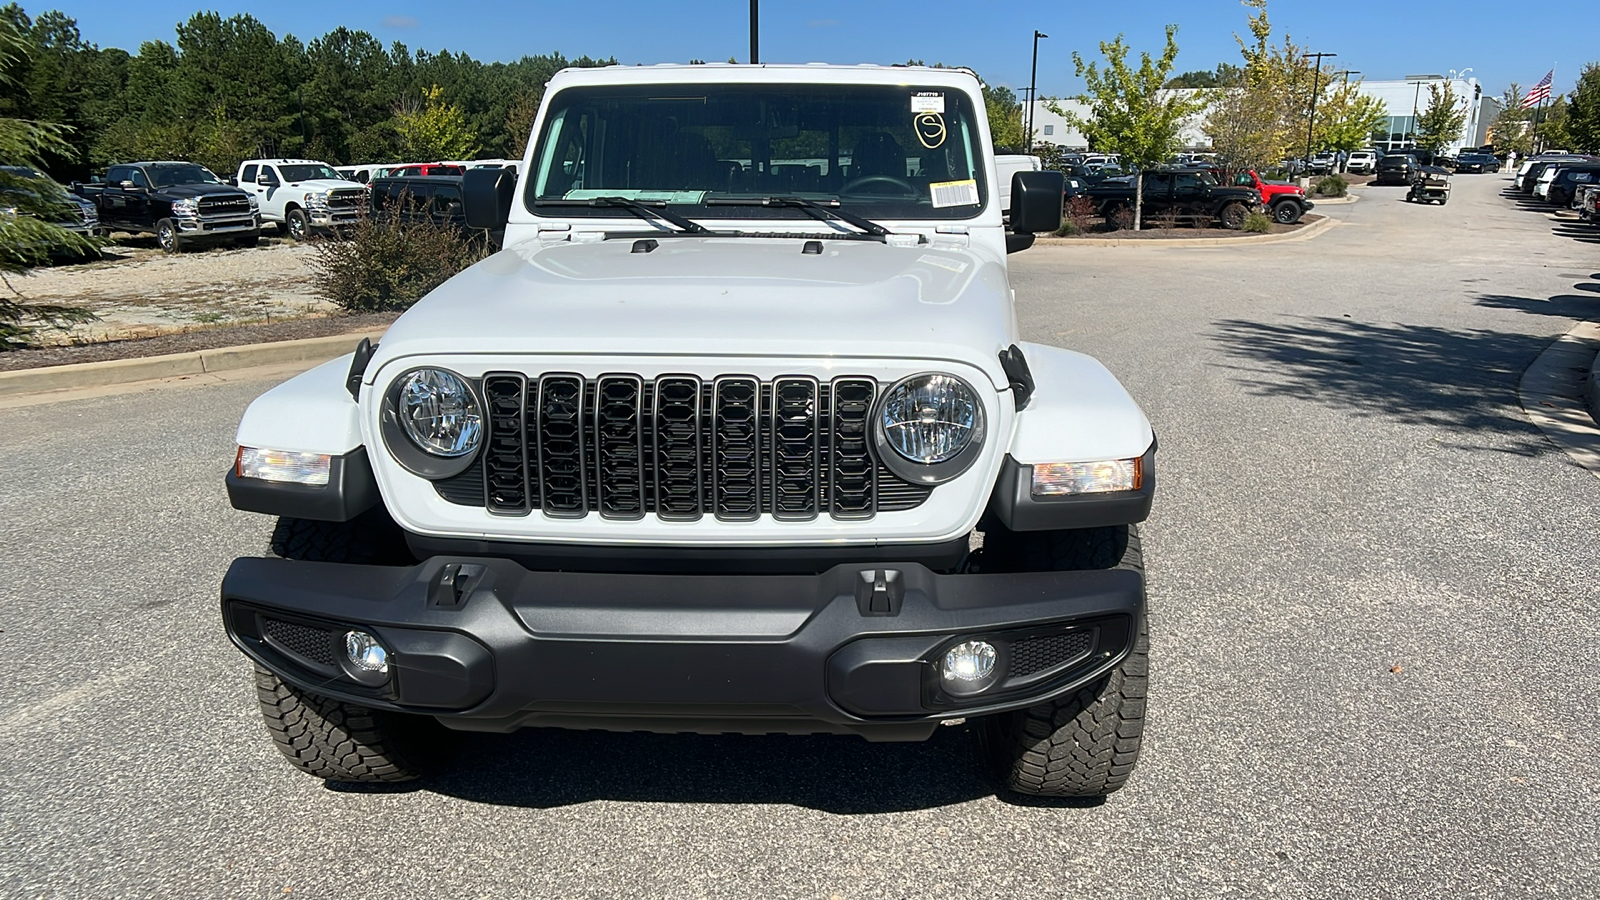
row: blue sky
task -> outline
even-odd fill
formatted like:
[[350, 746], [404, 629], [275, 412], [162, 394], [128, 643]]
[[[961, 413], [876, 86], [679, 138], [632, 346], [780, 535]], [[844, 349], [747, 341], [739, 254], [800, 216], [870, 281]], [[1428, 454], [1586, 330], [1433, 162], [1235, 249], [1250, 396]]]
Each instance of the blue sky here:
[[[1245, 31], [1245, 9], [1235, 0], [1172, 0], [998, 3], [988, 0], [854, 0], [765, 0], [762, 4], [761, 58], [767, 62], [893, 63], [913, 58], [974, 67], [988, 82], [1018, 87], [1028, 84], [1032, 33], [1035, 28], [1052, 36], [1040, 43], [1039, 82], [1041, 95], [1071, 94], [1082, 86], [1072, 73], [1071, 51], [1098, 59], [1097, 43], [1124, 33], [1135, 50], [1159, 51], [1165, 23], [1179, 24], [1179, 72], [1239, 60], [1232, 34]], [[748, 57], [748, 0], [593, 0], [589, 2], [352, 0], [338, 3], [285, 0], [272, 4], [207, 3], [203, 0], [61, 0], [54, 2], [23, 2], [30, 15], [55, 7], [76, 18], [86, 40], [135, 52], [140, 41], [174, 38], [174, 25], [199, 9], [253, 14], [275, 32], [308, 39], [340, 25], [369, 31], [385, 42], [399, 40], [416, 49], [464, 51], [483, 60], [510, 60], [529, 53], [608, 56], [630, 64]], [[1459, 0], [1387, 0], [1383, 2], [1273, 0], [1269, 9], [1276, 35], [1288, 31], [1298, 43], [1340, 54], [1328, 63], [1362, 72], [1369, 81], [1467, 69], [1496, 95], [1513, 79], [1527, 87], [1556, 66], [1556, 90], [1569, 90], [1584, 62], [1600, 60], [1595, 34], [1600, 21], [1600, 0], [1550, 0], [1537, 4]]]

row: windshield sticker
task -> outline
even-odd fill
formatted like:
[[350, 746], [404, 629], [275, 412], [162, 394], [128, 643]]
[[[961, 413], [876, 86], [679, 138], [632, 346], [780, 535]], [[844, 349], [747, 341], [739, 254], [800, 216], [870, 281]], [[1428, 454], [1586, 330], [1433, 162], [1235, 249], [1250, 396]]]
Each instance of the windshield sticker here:
[[914, 126], [919, 140], [926, 149], [936, 149], [944, 144], [948, 132], [941, 113], [922, 113], [914, 116]]
[[945, 111], [945, 99], [943, 93], [933, 92], [918, 92], [911, 95], [910, 102], [910, 112], [915, 113], [934, 113], [942, 115]]
[[980, 203], [976, 182], [973, 178], [967, 180], [933, 183], [929, 185], [933, 208], [944, 208], [956, 206], [973, 205]]

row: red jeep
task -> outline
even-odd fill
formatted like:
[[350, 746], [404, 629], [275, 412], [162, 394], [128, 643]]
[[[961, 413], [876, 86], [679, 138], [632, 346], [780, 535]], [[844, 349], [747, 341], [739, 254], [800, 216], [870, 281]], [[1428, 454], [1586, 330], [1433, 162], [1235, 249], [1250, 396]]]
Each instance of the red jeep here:
[[1307, 199], [1301, 186], [1286, 182], [1263, 181], [1254, 170], [1245, 170], [1234, 175], [1229, 183], [1235, 186], [1253, 187], [1261, 194], [1262, 200], [1274, 222], [1281, 224], [1293, 224], [1299, 221], [1303, 214], [1313, 208], [1313, 203]]

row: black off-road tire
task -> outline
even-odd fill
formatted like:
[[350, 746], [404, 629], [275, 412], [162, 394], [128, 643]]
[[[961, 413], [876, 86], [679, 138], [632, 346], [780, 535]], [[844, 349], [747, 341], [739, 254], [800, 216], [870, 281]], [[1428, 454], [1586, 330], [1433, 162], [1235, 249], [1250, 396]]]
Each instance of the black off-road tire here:
[[1242, 203], [1232, 202], [1224, 206], [1218, 213], [1218, 218], [1224, 228], [1230, 230], [1241, 230], [1250, 211]]
[[171, 254], [178, 254], [184, 251], [186, 244], [182, 237], [176, 224], [170, 219], [163, 218], [156, 223], [156, 236], [159, 247], [165, 252]]
[[[1140, 620], [1134, 650], [1110, 672], [1068, 695], [1024, 710], [989, 717], [982, 722], [982, 740], [1002, 787], [1019, 794], [1063, 798], [1099, 798], [1123, 787], [1138, 761], [1143, 734], [1148, 672], [1147, 621]], [[1144, 572], [1137, 525], [1077, 530], [1027, 533], [986, 532], [983, 571], [1056, 571], [1098, 569], [1125, 569]]]
[[[258, 700], [270, 736], [284, 756], [301, 771], [333, 782], [399, 782], [415, 779], [445, 760], [452, 734], [430, 717], [377, 710], [315, 694], [285, 682], [269, 670], [257, 665], [254, 678]], [[349, 522], [341, 523], [283, 517], [278, 520], [270, 541], [270, 555], [293, 560], [374, 565], [404, 565], [413, 562], [401, 531], [380, 504]]]
[[316, 695], [284, 682], [268, 669], [255, 666], [255, 685], [261, 711], [273, 742], [291, 764], [307, 774], [333, 782], [377, 783], [410, 781], [420, 777], [437, 765], [445, 750], [449, 732], [432, 719], [376, 710]]
[[1303, 213], [1302, 207], [1294, 201], [1282, 201], [1272, 206], [1272, 218], [1277, 224], [1289, 225], [1299, 221]]
[[284, 232], [296, 242], [303, 242], [311, 237], [311, 229], [308, 217], [304, 211], [298, 208], [292, 208], [287, 211], [283, 228]]

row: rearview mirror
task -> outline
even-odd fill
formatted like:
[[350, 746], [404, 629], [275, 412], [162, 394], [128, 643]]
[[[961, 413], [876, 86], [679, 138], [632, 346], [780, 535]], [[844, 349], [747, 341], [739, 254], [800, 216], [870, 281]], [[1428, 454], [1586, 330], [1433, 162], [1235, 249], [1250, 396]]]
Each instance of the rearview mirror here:
[[467, 226], [474, 229], [497, 230], [503, 229], [508, 221], [515, 189], [516, 177], [513, 171], [500, 168], [476, 168], [467, 170], [462, 177], [462, 189], [465, 221]]

